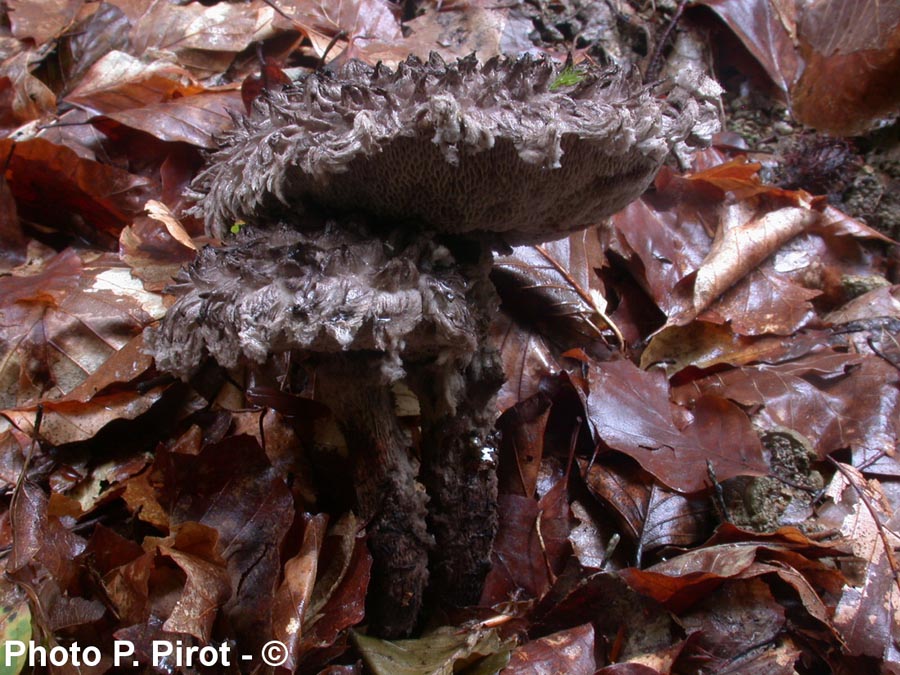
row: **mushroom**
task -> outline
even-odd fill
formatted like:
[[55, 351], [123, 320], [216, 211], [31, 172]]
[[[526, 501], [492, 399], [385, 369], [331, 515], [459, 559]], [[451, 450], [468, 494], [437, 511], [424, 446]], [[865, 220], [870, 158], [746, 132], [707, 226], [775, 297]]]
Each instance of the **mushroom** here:
[[[500, 302], [489, 277], [493, 249], [554, 239], [597, 222], [643, 193], [670, 150], [706, 141], [716, 119], [715, 88], [703, 75], [664, 85], [664, 98], [614, 68], [560, 66], [547, 58], [493, 59], [481, 65], [473, 56], [448, 64], [434, 54], [426, 63], [412, 57], [394, 69], [352, 61], [335, 73], [321, 71], [257, 101], [249, 117], [240, 121], [194, 185], [209, 232], [226, 240], [224, 246], [205, 248], [179, 280], [177, 301], [147, 341], [159, 367], [187, 379], [208, 355], [224, 367], [263, 363], [273, 354], [291, 350], [315, 370], [318, 395], [332, 407], [352, 455], [359, 513], [366, 520], [374, 567], [367, 614], [372, 626], [385, 636], [405, 635], [415, 626], [427, 582], [438, 597], [458, 603], [477, 601], [497, 527], [493, 397], [504, 380], [499, 357], [487, 334]], [[401, 380], [415, 392], [421, 406], [421, 472], [410, 450], [411, 440], [396, 419], [391, 387]], [[235, 237], [226, 234], [238, 220], [246, 223]]]

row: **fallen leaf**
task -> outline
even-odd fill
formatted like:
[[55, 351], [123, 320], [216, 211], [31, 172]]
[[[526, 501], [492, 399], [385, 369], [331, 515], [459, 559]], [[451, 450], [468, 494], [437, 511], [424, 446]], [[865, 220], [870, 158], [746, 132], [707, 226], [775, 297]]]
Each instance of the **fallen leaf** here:
[[188, 71], [174, 63], [160, 59], [149, 63], [121, 51], [111, 51], [100, 58], [69, 93], [65, 100], [94, 113], [111, 113], [143, 107], [198, 93], [203, 89]]
[[310, 619], [308, 611], [317, 575], [319, 554], [325, 534], [328, 519], [324, 513], [314, 516], [305, 513], [302, 518], [304, 526], [299, 552], [284, 564], [283, 578], [274, 598], [272, 610], [273, 620], [273, 635], [286, 646], [287, 659], [284, 664], [288, 669], [295, 670], [299, 664], [297, 647], [304, 635], [303, 627]]
[[878, 0], [859, 0], [850, 4], [839, 0], [820, 0], [805, 7], [799, 23], [798, 35], [805, 64], [802, 75], [793, 90], [792, 112], [803, 123], [837, 135], [856, 135], [865, 131], [881, 118], [890, 116], [900, 109], [900, 95], [894, 85], [900, 75], [900, 6]]
[[672, 491], [625, 465], [597, 462], [591, 463], [579, 458], [579, 463], [589, 490], [611, 509], [618, 513], [630, 537], [635, 541], [637, 548], [635, 555], [636, 564], [640, 566], [643, 553], [650, 552], [665, 546], [680, 546], [686, 548], [701, 541], [706, 536], [711, 515], [710, 503], [707, 497], [690, 498]]
[[560, 368], [553, 352], [542, 335], [516, 321], [506, 313], [500, 313], [490, 327], [493, 342], [499, 347], [504, 366], [506, 379], [497, 395], [496, 404], [498, 411], [502, 412], [538, 393], [542, 378], [555, 374]]
[[234, 126], [234, 116], [244, 110], [238, 91], [222, 91], [183, 96], [170, 101], [113, 111], [92, 119], [91, 124], [111, 135], [115, 133], [114, 128], [118, 125], [144, 132], [166, 143], [181, 142], [210, 150], [218, 147], [217, 137]]
[[181, 54], [188, 50], [199, 50], [236, 53], [243, 51], [253, 42], [262, 40], [271, 35], [275, 10], [261, 0], [238, 4], [221, 4], [206, 6], [200, 3], [191, 3], [179, 6], [171, 4], [165, 0], [108, 0], [111, 4], [120, 8], [131, 24], [130, 34], [133, 53], [142, 54], [152, 50], [166, 50]]
[[900, 541], [895, 533], [884, 525], [893, 515], [876, 480], [868, 480], [855, 468], [837, 464], [838, 470], [824, 493], [828, 500], [818, 515], [824, 521], [838, 526], [850, 545], [854, 554], [865, 562], [865, 571], [861, 584], [847, 585], [834, 613], [833, 622], [852, 654], [862, 654], [876, 657], [895, 668], [900, 666], [900, 655], [895, 640], [900, 624], [900, 587], [895, 571], [899, 568], [894, 551]]
[[39, 46], [61, 35], [74, 20], [85, 1], [83, 0], [8, 0], [7, 4], [12, 33], [19, 40], [31, 39]]
[[286, 2], [282, 0], [274, 3], [280, 10], [275, 20], [275, 26], [304, 32], [312, 43], [315, 55], [321, 58], [334, 40], [328, 60], [340, 57], [342, 61], [364, 56], [365, 45], [370, 41], [389, 42], [401, 39], [402, 35], [396, 7], [385, 0], [345, 0], [337, 5], [321, 0], [305, 0], [301, 2]]
[[485, 582], [480, 604], [494, 604], [522, 594], [528, 597], [541, 598], [547, 593], [560, 570], [568, 552], [569, 510], [566, 495], [566, 480], [558, 477], [553, 485], [539, 500], [515, 495], [499, 495], [498, 502], [500, 527], [494, 543], [491, 568]]
[[[814, 223], [818, 217], [816, 212], [800, 207], [785, 207], [744, 222], [744, 211], [740, 208], [726, 209], [715, 240], [709, 252], [697, 271], [694, 282], [691, 314], [702, 312], [717, 298], [729, 289], [781, 246]], [[683, 322], [685, 318], [679, 317], [679, 322]]]
[[526, 401], [520, 402], [505, 412], [497, 422], [497, 426], [502, 432], [502, 440], [500, 450], [500, 465], [498, 469], [499, 491], [504, 494], [516, 494], [528, 497], [534, 497], [543, 456], [544, 444], [544, 435], [550, 411], [550, 402], [544, 396], [536, 396]]
[[270, 631], [272, 604], [281, 571], [279, 552], [282, 541], [293, 519], [293, 500], [279, 473], [273, 469], [254, 438], [237, 435], [203, 447], [198, 455], [168, 453], [157, 457], [163, 481], [160, 503], [169, 509], [172, 528], [190, 520], [218, 531], [218, 552], [225, 560], [233, 593], [222, 609], [222, 614], [231, 624], [233, 633], [247, 649], [261, 649]]
[[[560, 240], [541, 245], [516, 247], [510, 255], [496, 257], [491, 276], [503, 299], [505, 308], [540, 328], [541, 333], [568, 347], [589, 343], [604, 335], [604, 331], [614, 336], [616, 329], [612, 327], [606, 313], [605, 289], [595, 269], [604, 258], [595, 230], [589, 229]], [[621, 342], [619, 335], [614, 340]]]
[[[154, 191], [153, 182], [111, 166], [82, 158], [69, 148], [56, 145], [40, 138], [33, 139], [15, 143], [9, 163], [7, 177], [22, 217], [43, 225], [102, 244], [113, 243], [122, 227], [143, 210], [143, 206]], [[0, 140], [0, 156], [6, 156], [13, 146], [12, 140]]]
[[[706, 489], [709, 485], [707, 462], [711, 463], [720, 480], [739, 475], [765, 475], [769, 469], [763, 460], [760, 443], [747, 417], [740, 409], [721, 398], [707, 397], [696, 401], [692, 412], [678, 408], [670, 401], [668, 385], [662, 372], [643, 372], [628, 361], [597, 363], [589, 372], [590, 391], [587, 401], [588, 417], [597, 437], [612, 448], [628, 454], [662, 483], [680, 492], [688, 493]], [[676, 425], [676, 414], [681, 422]]]
[[778, 87], [785, 93], [790, 92], [802, 67], [802, 62], [797, 53], [794, 41], [796, 34], [796, 10], [793, 1], [759, 0], [696, 0], [697, 4], [703, 4], [715, 11], [726, 24], [738, 37]]
[[[107, 360], [134, 338], [148, 324], [164, 312], [160, 297], [146, 293], [129, 271], [110, 258], [101, 258], [87, 265], [70, 248], [49, 261], [42, 270], [29, 276], [21, 275], [0, 278], [0, 378], [8, 397], [0, 397], [0, 405], [7, 407], [30, 405], [40, 397], [59, 399], [69, 394], [89, 376], [99, 370]], [[7, 398], [14, 393], [18, 399]], [[143, 358], [144, 368], [149, 363]]]
[[594, 675], [597, 665], [594, 655], [595, 646], [594, 629], [590, 623], [579, 626], [529, 642], [513, 650], [508, 666], [501, 671], [505, 675], [538, 675], [544, 673], [566, 673], [570, 675]]
[[457, 662], [468, 662], [479, 656], [488, 656], [502, 649], [502, 644], [494, 631], [477, 628], [459, 629], [445, 626], [418, 639], [391, 641], [370, 637], [353, 631], [351, 636], [365, 663], [374, 675], [440, 675], [454, 672]]

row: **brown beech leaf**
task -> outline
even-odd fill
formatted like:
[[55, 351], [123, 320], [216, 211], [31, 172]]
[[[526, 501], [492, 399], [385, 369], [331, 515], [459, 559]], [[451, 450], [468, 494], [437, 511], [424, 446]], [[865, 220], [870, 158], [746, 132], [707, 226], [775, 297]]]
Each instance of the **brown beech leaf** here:
[[512, 254], [496, 257], [491, 276], [500, 293], [506, 307], [524, 316], [541, 328], [541, 332], [567, 347], [583, 344], [598, 339], [607, 329], [605, 289], [596, 270], [603, 264], [603, 254], [595, 229], [589, 229], [559, 240], [540, 245], [515, 247]]
[[867, 292], [853, 299], [837, 310], [828, 314], [825, 318], [829, 323], [840, 324], [874, 318], [887, 317], [900, 318], [900, 285], [886, 285]]
[[272, 468], [261, 447], [251, 436], [235, 436], [203, 447], [196, 456], [172, 452], [157, 456], [157, 463], [164, 479], [160, 503], [169, 510], [172, 528], [191, 520], [218, 531], [217, 551], [225, 560], [233, 593], [222, 609], [237, 638], [249, 648], [260, 649], [267, 639], [270, 629], [272, 606], [281, 570], [279, 552], [282, 541], [293, 520], [294, 510], [292, 497], [279, 472]]
[[188, 71], [171, 61], [157, 60], [149, 63], [121, 51], [111, 51], [98, 60], [84, 76], [75, 88], [67, 95], [65, 100], [95, 113], [110, 113], [148, 106], [183, 96], [188, 96], [201, 92], [202, 88]]
[[595, 647], [594, 628], [590, 623], [579, 626], [528, 642], [512, 651], [509, 663], [502, 673], [509, 675], [535, 675], [539, 673], [566, 673], [570, 675], [594, 675], [597, 665], [594, 654]]
[[164, 142], [182, 142], [206, 149], [218, 148], [216, 137], [234, 126], [232, 114], [239, 114], [244, 108], [238, 91], [221, 91], [195, 94], [145, 106], [112, 111], [91, 120], [92, 124], [106, 133], [116, 124], [147, 133]]
[[191, 3], [184, 5], [173, 5], [165, 0], [108, 0], [112, 4], [121, 9], [131, 24], [132, 53], [142, 54], [152, 50], [166, 50], [179, 53], [189, 50], [200, 50], [235, 53], [245, 50], [252, 42], [261, 40], [271, 35], [274, 9], [261, 0], [238, 4], [229, 3], [206, 6], [201, 3]]
[[274, 636], [287, 646], [287, 660], [284, 665], [291, 670], [296, 669], [298, 662], [297, 645], [304, 636], [303, 627], [304, 623], [309, 621], [308, 611], [317, 575], [319, 553], [325, 536], [328, 518], [325, 514], [312, 515], [306, 514], [302, 515], [303, 533], [299, 551], [285, 563], [282, 581], [274, 597], [272, 611], [273, 616]]
[[507, 600], [522, 593], [531, 598], [542, 598], [550, 588], [561, 568], [568, 550], [569, 512], [565, 478], [559, 478], [540, 500], [514, 495], [500, 495], [498, 502], [500, 526], [493, 548], [492, 558], [493, 564], [485, 582], [480, 604], [493, 604]]
[[[759, 543], [744, 541], [731, 544], [721, 544], [695, 549], [642, 570], [634, 567], [620, 570], [622, 577], [634, 590], [663, 604], [670, 610], [680, 615], [688, 608], [695, 606], [728, 579], [747, 579], [771, 574], [779, 568], [775, 565], [756, 562], [774, 556], [781, 568], [789, 568], [792, 558], [781, 555], [784, 549], [791, 550], [784, 545]], [[794, 570], [806, 578], [802, 583], [806, 590], [824, 567], [816, 562], [816, 568], [808, 570]], [[796, 580], [791, 575], [785, 575], [784, 580]], [[824, 610], [825, 606], [820, 600], [817, 605]]]
[[[365, 529], [358, 519], [350, 513], [340, 518], [327, 532], [320, 552], [317, 579], [309, 605], [300, 644], [295, 651], [295, 658], [313, 649], [331, 646], [345, 629], [361, 622], [365, 614], [365, 599], [371, 572], [372, 560], [366, 545]], [[278, 621], [279, 615], [273, 614], [273, 620]]]
[[[113, 243], [122, 227], [143, 210], [143, 206], [156, 190], [152, 182], [119, 169], [80, 157], [71, 149], [51, 143], [40, 138], [15, 143], [10, 159], [7, 176], [21, 215], [29, 220], [78, 235], [101, 244]], [[0, 141], [0, 156], [7, 156], [13, 144], [9, 139]]]
[[612, 448], [628, 454], [663, 484], [683, 493], [697, 492], [709, 486], [707, 462], [711, 463], [719, 479], [741, 475], [766, 475], [768, 468], [763, 459], [760, 443], [746, 415], [736, 406], [716, 396], [698, 399], [691, 413], [674, 405], [670, 400], [668, 383], [661, 372], [643, 372], [628, 361], [597, 363], [589, 371], [590, 392], [587, 401], [588, 416], [598, 438]]
[[794, 0], [696, 0], [697, 4], [706, 5], [718, 14], [765, 70], [774, 83], [785, 93], [789, 93], [803, 64], [796, 51], [794, 42], [796, 35], [796, 9]]
[[[97, 396], [86, 402], [71, 400], [46, 401], [42, 403], [43, 415], [40, 431], [40, 440], [55, 445], [61, 445], [88, 440], [108, 425], [117, 421], [134, 419], [145, 413], [162, 397], [165, 387], [158, 386], [142, 394], [131, 391], [113, 393]], [[34, 407], [6, 409], [1, 414], [19, 429], [27, 433], [33, 433], [37, 413]]]
[[593, 494], [618, 513], [637, 546], [636, 564], [640, 565], [643, 553], [653, 551], [664, 546], [678, 546], [687, 547], [700, 541], [706, 536], [711, 515], [709, 498], [704, 497], [690, 498], [667, 489], [628, 465], [590, 463], [583, 459], [578, 460], [587, 485]]
[[[636, 259], [633, 273], [656, 304], [668, 316], [673, 316], [687, 308], [686, 300], [672, 292], [679, 282], [697, 269], [709, 250], [710, 240], [703, 222], [692, 213], [680, 214], [673, 205], [674, 195], [666, 193], [653, 197], [637, 199], [612, 217], [613, 228], [618, 241], [608, 238], [605, 243], [607, 248], [618, 253], [628, 260]], [[613, 233], [606, 229], [607, 238]]]
[[863, 133], [878, 119], [895, 113], [900, 107], [900, 93], [895, 85], [900, 77], [900, 7], [895, 3], [878, 0], [859, 0], [850, 3], [839, 0], [820, 0], [806, 5], [800, 20], [798, 33], [805, 65], [802, 75], [793, 90], [793, 112], [802, 123], [839, 135], [853, 135]]
[[719, 658], [731, 659], [744, 654], [747, 650], [764, 646], [774, 641], [785, 625], [785, 610], [777, 601], [768, 585], [757, 577], [747, 579], [739, 579], [727, 582], [703, 598], [690, 611], [680, 615], [679, 620], [683, 622], [688, 632], [701, 631], [699, 639], [702, 647]]
[[749, 162], [743, 157], [730, 160], [722, 159], [708, 168], [683, 176], [675, 173], [670, 167], [663, 166], [655, 181], [656, 188], [663, 190], [678, 190], [688, 192], [708, 193], [713, 199], [720, 200], [729, 192], [737, 199], [745, 199], [763, 193], [772, 191], [773, 187], [763, 185], [758, 173], [763, 165], [757, 163]]
[[713, 305], [698, 315], [698, 320], [729, 324], [735, 333], [746, 336], [761, 335], [791, 335], [815, 319], [814, 307], [809, 301], [821, 295], [822, 291], [805, 288], [793, 282], [784, 275], [774, 271], [767, 266], [752, 270], [734, 286], [724, 292]]
[[803, 231], [816, 221], [817, 213], [807, 208], [797, 207], [785, 207], [745, 221], [746, 209], [736, 205], [725, 209], [717, 235], [709, 252], [697, 271], [693, 287], [692, 310], [687, 317], [678, 317], [673, 320], [682, 323], [689, 317], [703, 311], [716, 299], [749, 273], [785, 243]]
[[31, 39], [39, 46], [61, 35], [74, 20], [85, 0], [8, 0], [7, 4], [13, 36], [21, 40]]
[[894, 448], [898, 438], [898, 413], [900, 409], [900, 393], [897, 389], [900, 377], [896, 368], [878, 357], [824, 350], [783, 364], [750, 366], [716, 374], [676, 388], [675, 398], [686, 403], [700, 393], [727, 397], [744, 406], [760, 406], [759, 411], [754, 415], [756, 424], [765, 429], [784, 427], [792, 429], [808, 439], [821, 458], [841, 448], [851, 447], [855, 464], [880, 473], [900, 476], [900, 465], [895, 458]]
[[[421, 15], [403, 24], [405, 29], [411, 32], [394, 50], [396, 62], [405, 58], [401, 51], [415, 54], [425, 60], [431, 51], [438, 51], [446, 59], [462, 58], [474, 52], [480, 61], [484, 62], [495, 56], [524, 52], [533, 49], [533, 44], [524, 40], [519, 36], [528, 34], [534, 28], [529, 19], [511, 14], [509, 9], [503, 7], [470, 5], [448, 10], [445, 3], [440, 9], [430, 8]], [[375, 56], [377, 45], [370, 45], [366, 50], [370, 57]]]
[[390, 43], [402, 39], [401, 27], [396, 7], [386, 0], [345, 0], [337, 4], [323, 0], [304, 0], [300, 2], [287, 2], [280, 0], [273, 3], [281, 10], [275, 21], [276, 27], [303, 31], [312, 43], [315, 55], [321, 58], [333, 40], [337, 40], [328, 56], [330, 60], [340, 55], [342, 61], [352, 58], [366, 58], [364, 50], [367, 43], [374, 41]]
[[534, 497], [544, 450], [544, 435], [550, 411], [550, 401], [545, 397], [538, 395], [517, 404], [505, 412], [497, 422], [497, 426], [502, 432], [502, 441], [500, 451], [500, 465], [498, 471], [499, 492], [506, 494], [515, 494], [527, 497]]
[[861, 473], [852, 467], [836, 465], [838, 469], [825, 493], [828, 501], [820, 511], [819, 518], [826, 525], [837, 526], [852, 548], [853, 553], [865, 562], [866, 568], [861, 584], [847, 584], [834, 614], [833, 622], [852, 654], [862, 654], [879, 658], [894, 668], [900, 667], [900, 655], [896, 643], [896, 637], [900, 628], [900, 584], [895, 571], [899, 568], [895, 552], [900, 540], [886, 525], [893, 514], [877, 481], [865, 479]]
[[86, 72], [99, 60], [110, 52], [127, 51], [129, 44], [128, 34], [130, 26], [123, 12], [117, 7], [106, 2], [100, 2], [89, 15], [79, 21], [58, 40], [57, 52], [64, 83], [63, 92], [68, 92], [79, 85]]
[[492, 340], [500, 349], [506, 379], [498, 394], [496, 403], [498, 411], [502, 412], [538, 393], [542, 378], [552, 375], [561, 369], [552, 350], [542, 335], [518, 322], [506, 312], [500, 312], [491, 327]]
[[161, 292], [170, 285], [180, 269], [194, 259], [196, 253], [175, 238], [166, 227], [161, 227], [159, 221], [147, 216], [136, 218], [134, 222], [122, 230], [119, 239], [119, 250], [121, 259], [130, 267], [133, 274], [140, 279], [146, 290], [153, 292]]
[[43, 545], [43, 533], [46, 527], [48, 498], [42, 489], [26, 479], [14, 492], [10, 505], [10, 519], [14, 534], [13, 543], [7, 568], [11, 573], [23, 568], [33, 560]]
[[[0, 405], [7, 407], [26, 404], [46, 395], [56, 399], [68, 394], [92, 374], [154, 319], [158, 319], [164, 312], [160, 297], [146, 293], [127, 268], [110, 258], [99, 258], [86, 266], [74, 251], [68, 249], [49, 261], [41, 272], [0, 278], [0, 364], [0, 377], [6, 396], [0, 398]], [[147, 359], [140, 359], [146, 368]]]
[[186, 581], [180, 597], [163, 625], [165, 631], [190, 634], [205, 643], [210, 639], [213, 625], [220, 607], [232, 595], [232, 589], [224, 563], [216, 551], [217, 532], [211, 528], [194, 523], [184, 523], [177, 532], [159, 544], [158, 551], [172, 560], [185, 573]]
[[[0, 66], [0, 73], [6, 86], [7, 109], [11, 114], [7, 123], [11, 122], [21, 124], [55, 113], [57, 103], [56, 96], [50, 88], [32, 73], [46, 54], [31, 50], [17, 51], [5, 59]], [[1, 156], [6, 156], [8, 149], [4, 148]]]

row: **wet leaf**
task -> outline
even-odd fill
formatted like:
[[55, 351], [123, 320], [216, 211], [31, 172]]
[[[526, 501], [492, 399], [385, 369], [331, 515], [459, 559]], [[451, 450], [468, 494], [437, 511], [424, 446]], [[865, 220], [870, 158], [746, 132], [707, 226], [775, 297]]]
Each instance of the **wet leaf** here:
[[503, 361], [506, 379], [497, 397], [497, 409], [501, 412], [539, 392], [542, 378], [554, 374], [560, 370], [554, 354], [544, 337], [539, 333], [521, 324], [505, 313], [501, 313], [492, 324], [491, 331], [492, 338], [499, 347]]
[[159, 60], [148, 63], [125, 52], [111, 51], [100, 58], [66, 97], [66, 101], [80, 106], [94, 113], [110, 113], [142, 107], [197, 93], [203, 90], [190, 73], [171, 61]]
[[74, 20], [85, 0], [9, 0], [7, 3], [13, 35], [20, 39], [32, 38], [38, 46], [61, 35]]
[[498, 471], [498, 477], [501, 493], [534, 497], [544, 449], [544, 435], [550, 411], [549, 402], [544, 397], [538, 396], [520, 403], [506, 411], [497, 423], [503, 433], [500, 451], [500, 467]]
[[678, 546], [687, 547], [702, 540], [706, 534], [710, 513], [710, 503], [707, 497], [689, 498], [672, 491], [636, 471], [629, 471], [627, 467], [597, 463], [589, 464], [584, 460], [578, 460], [583, 472], [587, 470], [585, 480], [591, 492], [619, 514], [637, 546], [636, 560], [639, 566], [643, 552], [651, 552], [664, 546]]
[[793, 91], [793, 113], [804, 123], [835, 134], [852, 135], [862, 133], [881, 117], [887, 117], [900, 109], [900, 95], [894, 85], [900, 75], [900, 8], [894, 3], [869, 0], [847, 3], [836, 0], [821, 0], [806, 7], [799, 24], [798, 35], [805, 64], [802, 76]]
[[893, 515], [876, 480], [867, 481], [855, 468], [839, 465], [832, 482], [826, 490], [827, 503], [818, 516], [837, 526], [848, 541], [854, 554], [864, 561], [865, 569], [862, 582], [846, 586], [834, 615], [834, 625], [843, 637], [851, 653], [878, 657], [891, 664], [900, 665], [900, 656], [894, 639], [900, 626], [900, 589], [894, 570], [898, 569], [895, 551], [898, 544], [898, 536], [884, 525]]
[[260, 0], [244, 4], [222, 4], [207, 6], [200, 3], [173, 5], [164, 0], [111, 0], [110, 4], [119, 7], [131, 23], [131, 40], [133, 53], [142, 54], [155, 49], [166, 50], [181, 54], [187, 50], [201, 50], [236, 53], [242, 51], [252, 42], [263, 39], [271, 34], [271, 25], [275, 12], [273, 8]]
[[695, 492], [708, 487], [707, 462], [711, 463], [720, 480], [738, 475], [765, 475], [768, 469], [762, 457], [759, 441], [746, 415], [738, 408], [720, 398], [709, 397], [698, 399], [692, 412], [674, 407], [669, 397], [669, 388], [662, 373], [641, 371], [628, 361], [599, 363], [589, 371], [590, 392], [587, 403], [588, 416], [597, 436], [610, 447], [630, 455], [663, 484], [681, 492]]
[[767, 584], [755, 577], [726, 583], [705, 597], [689, 612], [681, 616], [687, 631], [701, 631], [700, 642], [704, 649], [721, 658], [733, 658], [744, 654], [747, 650], [767, 645], [773, 642], [785, 625], [785, 610], [776, 600]]
[[502, 649], [500, 640], [494, 631], [477, 628], [466, 628], [456, 629], [448, 626], [439, 629], [418, 639], [412, 640], [387, 641], [363, 635], [354, 631], [352, 637], [368, 668], [376, 675], [449, 675], [455, 671], [455, 665], [459, 662], [470, 661], [473, 657], [490, 655]]
[[779, 88], [786, 93], [790, 91], [803, 64], [795, 48], [797, 9], [793, 0], [697, 0], [698, 4], [710, 6], [739, 38]]
[[605, 289], [595, 269], [602, 265], [603, 256], [595, 230], [590, 229], [544, 245], [516, 247], [511, 255], [496, 257], [491, 277], [503, 298], [505, 306], [541, 328], [541, 332], [567, 347], [571, 347], [602, 338], [605, 330], [615, 340], [606, 316]]
[[537, 675], [541, 673], [559, 672], [574, 675], [593, 675], [597, 668], [594, 653], [594, 630], [590, 623], [560, 632], [527, 643], [515, 649], [512, 654], [508, 665], [502, 672], [507, 675]]
[[566, 480], [557, 476], [552, 486], [539, 500], [515, 495], [500, 495], [498, 501], [500, 528], [495, 541], [492, 556], [493, 565], [486, 579], [481, 604], [493, 604], [524, 593], [527, 597], [540, 598], [548, 591], [560, 570], [568, 550], [569, 510], [566, 495]]
[[275, 21], [276, 26], [303, 31], [312, 43], [315, 56], [322, 57], [332, 40], [337, 40], [329, 55], [329, 61], [340, 55], [342, 62], [352, 58], [365, 57], [364, 50], [370, 41], [391, 42], [402, 37], [396, 7], [385, 0], [346, 0], [336, 5], [322, 0], [305, 0], [301, 2], [276, 2], [280, 12]]
[[286, 562], [284, 568], [283, 579], [276, 593], [272, 609], [275, 637], [287, 646], [288, 658], [284, 666], [293, 670], [298, 666], [297, 646], [303, 636], [303, 624], [309, 621], [308, 611], [317, 575], [318, 559], [327, 524], [327, 516], [323, 514], [315, 516], [303, 515], [303, 536], [298, 553]]
[[859, 355], [824, 350], [785, 364], [750, 366], [700, 379], [679, 389], [675, 396], [685, 402], [699, 392], [727, 397], [745, 406], [762, 406], [755, 415], [756, 424], [771, 430], [777, 426], [792, 429], [809, 439], [821, 458], [838, 449], [849, 447], [854, 450], [854, 462], [867, 467], [879, 466], [879, 471], [898, 476], [898, 466], [891, 449], [897, 438], [896, 412], [900, 399], [896, 386], [899, 377], [895, 368], [882, 360]]
[[184, 523], [175, 535], [170, 536], [166, 542], [160, 542], [158, 552], [168, 557], [185, 573], [186, 581], [180, 597], [163, 625], [165, 631], [190, 634], [205, 643], [210, 641], [214, 621], [221, 606], [232, 594], [232, 589], [224, 563], [216, 550], [218, 536], [216, 531], [210, 528], [191, 523]]
[[267, 640], [273, 601], [281, 570], [279, 551], [282, 541], [293, 519], [292, 498], [279, 473], [273, 469], [255, 439], [237, 435], [203, 448], [198, 455], [167, 454], [160, 460], [164, 478], [164, 490], [159, 503], [170, 509], [170, 521], [173, 527], [190, 520], [214, 529], [218, 534], [217, 552], [224, 558], [233, 593], [221, 611], [230, 622], [237, 637], [250, 648], [260, 649]]
[[117, 125], [144, 132], [164, 142], [181, 142], [207, 149], [219, 147], [216, 138], [233, 127], [233, 115], [241, 112], [243, 108], [239, 93], [235, 91], [202, 93], [179, 97], [170, 101], [113, 111], [93, 119], [91, 123], [108, 133]]
[[[46, 226], [102, 244], [114, 242], [120, 230], [134, 216], [140, 214], [153, 188], [152, 182], [111, 166], [79, 157], [74, 151], [39, 138], [16, 143], [9, 162], [7, 177], [22, 216]], [[0, 156], [6, 156], [12, 147], [11, 141], [3, 139], [0, 143]]]
[[[7, 407], [29, 405], [42, 396], [60, 400], [85, 381], [87, 377], [101, 369], [107, 360], [128, 343], [152, 320], [164, 313], [160, 297], [146, 293], [128, 270], [110, 259], [99, 259], [87, 265], [70, 249], [55, 257], [36, 274], [0, 278], [0, 356], [0, 382], [6, 383], [7, 399], [0, 397], [0, 405]], [[124, 367], [124, 360], [137, 358], [140, 363], [132, 368], [133, 375], [150, 364], [147, 358], [128, 351], [114, 367]], [[7, 397], [15, 394], [18, 400]], [[69, 406], [70, 412], [79, 409]]]

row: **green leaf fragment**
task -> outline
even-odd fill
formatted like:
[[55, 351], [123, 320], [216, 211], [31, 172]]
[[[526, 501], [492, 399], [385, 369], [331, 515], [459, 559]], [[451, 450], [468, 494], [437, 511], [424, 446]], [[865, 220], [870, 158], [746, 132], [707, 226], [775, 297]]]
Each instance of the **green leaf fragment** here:
[[586, 70], [567, 65], [560, 73], [554, 81], [550, 84], [549, 89], [553, 91], [559, 88], [577, 85], [586, 77]]
[[27, 663], [28, 649], [20, 656], [11, 657], [7, 665], [7, 648], [11, 641], [21, 642], [27, 645], [32, 637], [32, 630], [30, 609], [24, 594], [17, 588], [4, 582], [0, 587], [0, 675], [19, 675]]

